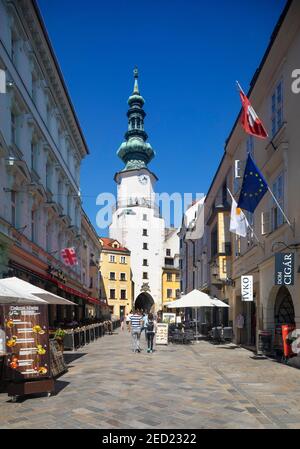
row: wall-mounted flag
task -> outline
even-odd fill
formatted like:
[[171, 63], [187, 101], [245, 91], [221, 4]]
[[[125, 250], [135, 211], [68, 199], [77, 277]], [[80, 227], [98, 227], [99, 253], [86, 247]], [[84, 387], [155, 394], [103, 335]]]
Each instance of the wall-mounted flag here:
[[248, 156], [245, 168], [241, 191], [237, 206], [240, 208], [247, 210], [253, 213], [259, 203], [265, 194], [268, 190], [268, 185], [264, 177], [254, 162], [250, 154]]
[[69, 248], [65, 248], [61, 250], [61, 255], [66, 265], [73, 266], [78, 264], [75, 248], [73, 247]]
[[231, 211], [230, 222], [230, 229], [229, 227], [230, 232], [243, 237], [246, 237], [249, 224], [247, 219], [245, 215], [242, 210], [238, 207], [237, 208], [237, 203], [234, 198], [229, 189], [227, 189], [231, 197], [232, 201]]
[[243, 109], [241, 116], [241, 122], [244, 129], [246, 133], [264, 139], [268, 137], [267, 132], [262, 122], [257, 115], [250, 102], [246, 95], [242, 89], [239, 83], [237, 82]]

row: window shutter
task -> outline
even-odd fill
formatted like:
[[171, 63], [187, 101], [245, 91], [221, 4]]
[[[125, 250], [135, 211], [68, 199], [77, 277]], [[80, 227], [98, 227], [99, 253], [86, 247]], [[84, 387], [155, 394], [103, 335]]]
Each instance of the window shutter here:
[[268, 234], [270, 231], [270, 211], [266, 211], [268, 212], [262, 212], [261, 215], [261, 234], [264, 235]]

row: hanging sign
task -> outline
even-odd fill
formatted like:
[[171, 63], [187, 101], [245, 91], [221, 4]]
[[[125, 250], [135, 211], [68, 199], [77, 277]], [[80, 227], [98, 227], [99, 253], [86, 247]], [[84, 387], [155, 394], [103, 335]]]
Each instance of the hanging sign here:
[[253, 277], [252, 275], [248, 275], [246, 276], [241, 276], [241, 297], [242, 301], [253, 301]]
[[294, 253], [291, 252], [287, 253], [275, 253], [275, 285], [294, 285]]

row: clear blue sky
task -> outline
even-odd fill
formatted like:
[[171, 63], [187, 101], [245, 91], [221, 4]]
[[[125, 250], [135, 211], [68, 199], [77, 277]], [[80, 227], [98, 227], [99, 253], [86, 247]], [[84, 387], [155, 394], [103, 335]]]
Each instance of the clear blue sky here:
[[116, 153], [127, 127], [127, 100], [133, 88], [133, 69], [136, 64], [140, 72], [139, 88], [146, 101], [144, 108], [147, 114], [145, 125], [149, 140], [156, 152], [156, 157], [148, 167], [158, 175], [157, 192], [207, 192], [224, 150], [224, 143], [229, 134], [240, 109], [240, 101], [235, 88], [235, 80], [238, 79], [246, 91], [267, 46], [273, 29], [285, 4], [285, 0], [135, 0], [38, 0], [40, 8], [91, 153], [83, 162], [81, 177], [83, 205], [93, 224], [99, 207], [95, 203], [96, 196], [102, 192], [115, 192], [116, 188], [113, 178], [115, 172], [123, 168], [122, 161], [117, 158]]

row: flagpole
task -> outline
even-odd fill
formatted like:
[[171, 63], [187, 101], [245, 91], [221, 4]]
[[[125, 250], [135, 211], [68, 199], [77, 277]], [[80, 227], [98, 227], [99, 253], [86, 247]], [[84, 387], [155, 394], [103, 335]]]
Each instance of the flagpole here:
[[268, 185], [268, 190], [270, 193], [275, 202], [282, 214], [286, 220], [286, 221], [293, 231], [294, 231], [294, 229], [292, 225], [287, 217], [279, 203], [269, 186]]
[[236, 80], [236, 83], [239, 90], [245, 95], [246, 95], [241, 86], [239, 82]]

